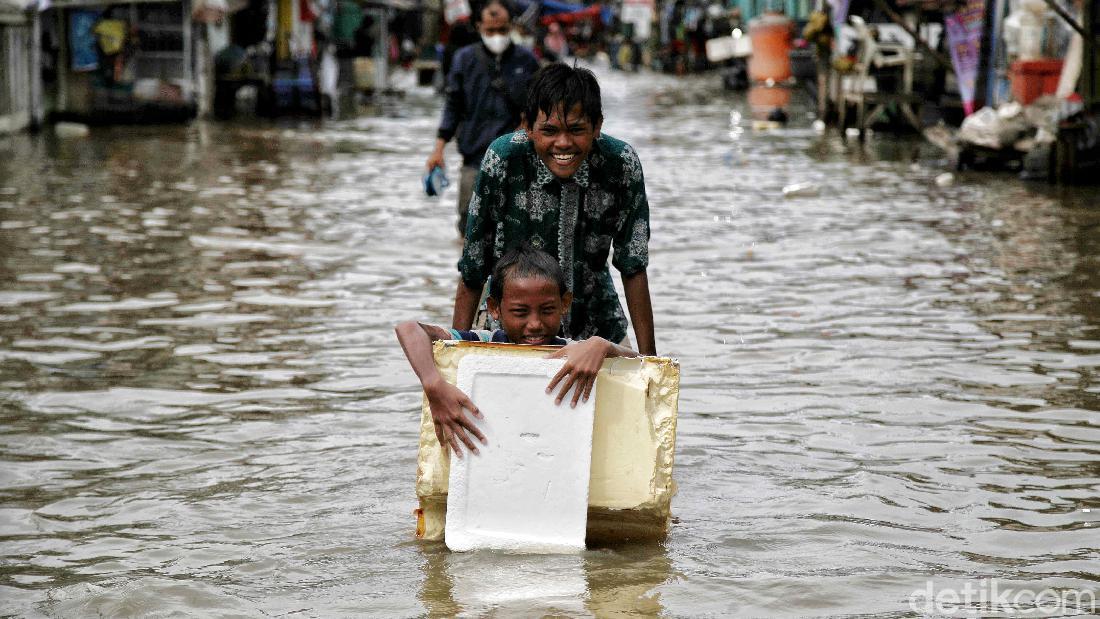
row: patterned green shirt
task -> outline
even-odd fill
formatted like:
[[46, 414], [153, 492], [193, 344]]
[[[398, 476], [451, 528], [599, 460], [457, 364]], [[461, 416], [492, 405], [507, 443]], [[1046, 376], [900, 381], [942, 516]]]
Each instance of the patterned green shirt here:
[[572, 179], [562, 180], [555, 177], [538, 157], [526, 134], [521, 131], [497, 138], [490, 146], [483, 160], [469, 207], [466, 240], [458, 267], [465, 284], [475, 290], [481, 290], [496, 261], [511, 247], [525, 241], [557, 258], [565, 273], [568, 289], [574, 293], [574, 303], [562, 322], [564, 336], [578, 340], [597, 335], [618, 344], [627, 334], [627, 322], [606, 263], [614, 245], [612, 264], [625, 276], [648, 268], [649, 212], [641, 164], [631, 145], [601, 133], [593, 148]]

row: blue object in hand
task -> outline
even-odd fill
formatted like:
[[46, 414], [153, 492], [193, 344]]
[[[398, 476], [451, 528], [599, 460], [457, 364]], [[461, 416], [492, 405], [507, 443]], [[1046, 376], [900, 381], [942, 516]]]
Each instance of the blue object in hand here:
[[450, 184], [442, 167], [436, 165], [430, 172], [423, 177], [424, 187], [425, 191], [428, 196], [436, 196], [441, 195], [442, 191]]

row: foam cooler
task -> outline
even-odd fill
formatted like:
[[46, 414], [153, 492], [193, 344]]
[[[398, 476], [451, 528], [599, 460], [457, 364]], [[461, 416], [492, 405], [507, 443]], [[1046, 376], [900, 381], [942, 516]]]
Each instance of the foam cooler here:
[[[632, 359], [613, 358], [605, 360], [597, 381], [593, 427], [586, 538], [588, 542], [661, 539], [666, 535], [671, 513], [670, 504], [676, 488], [672, 478], [679, 385], [679, 364], [673, 360], [655, 357]], [[420, 505], [416, 536], [430, 540], [442, 540], [445, 532], [450, 467], [448, 458], [436, 438], [426, 398], [422, 407], [416, 490]], [[472, 342], [439, 341], [434, 344], [434, 357], [443, 379], [456, 385], [459, 361], [468, 354], [512, 356], [519, 358], [544, 358], [553, 348]]]

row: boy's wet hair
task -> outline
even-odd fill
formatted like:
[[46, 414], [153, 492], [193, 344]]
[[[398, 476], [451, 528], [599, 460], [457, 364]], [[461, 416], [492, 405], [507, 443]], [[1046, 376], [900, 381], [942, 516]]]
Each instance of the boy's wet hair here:
[[556, 284], [560, 295], [564, 295], [567, 291], [564, 273], [556, 260], [546, 252], [536, 248], [525, 242], [507, 251], [496, 263], [493, 270], [489, 291], [489, 295], [499, 303], [502, 299], [504, 286], [507, 280], [513, 278], [535, 278], [544, 279]]
[[483, 14], [485, 10], [493, 6], [501, 6], [507, 14], [510, 22], [514, 18], [515, 12], [511, 3], [507, 0], [486, 0], [482, 2], [475, 2], [471, 4], [471, 11], [473, 14], [473, 23], [480, 24], [483, 19]]
[[525, 120], [532, 129], [540, 111], [549, 117], [558, 106], [562, 106], [564, 114], [568, 114], [579, 103], [583, 114], [594, 127], [602, 121], [602, 106], [600, 88], [595, 76], [590, 70], [557, 62], [543, 67], [536, 72], [529, 87], [524, 113]]

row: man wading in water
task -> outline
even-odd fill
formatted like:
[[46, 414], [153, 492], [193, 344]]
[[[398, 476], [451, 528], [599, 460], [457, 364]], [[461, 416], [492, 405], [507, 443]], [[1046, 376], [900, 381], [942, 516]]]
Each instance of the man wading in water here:
[[452, 324], [455, 329], [470, 330], [493, 264], [509, 249], [526, 241], [559, 261], [574, 299], [571, 312], [561, 322], [561, 334], [577, 341], [596, 336], [628, 346], [627, 321], [607, 267], [608, 256], [620, 272], [639, 353], [656, 355], [651, 304], [646, 269], [648, 264], [649, 214], [641, 165], [631, 145], [600, 133], [603, 118], [599, 86], [592, 72], [558, 63], [541, 68], [532, 80], [524, 112], [524, 129], [498, 138], [490, 146], [483, 158], [470, 204]]
[[477, 27], [482, 39], [479, 43], [464, 47], [455, 54], [452, 68], [447, 78], [445, 103], [434, 149], [425, 165], [429, 174], [435, 166], [444, 167], [444, 151], [446, 143], [456, 137], [458, 148], [463, 157], [458, 200], [458, 230], [460, 237], [465, 231], [468, 205], [480, 162], [486, 149], [493, 140], [518, 126], [528, 84], [538, 68], [538, 61], [529, 50], [515, 45], [509, 40], [511, 12], [507, 1], [489, 0], [478, 13]]

